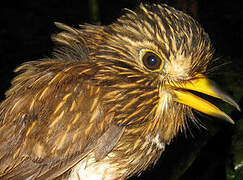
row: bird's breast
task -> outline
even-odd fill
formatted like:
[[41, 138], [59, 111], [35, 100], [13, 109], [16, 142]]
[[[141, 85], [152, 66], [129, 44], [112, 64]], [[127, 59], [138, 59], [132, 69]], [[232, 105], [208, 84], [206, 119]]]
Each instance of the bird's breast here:
[[86, 157], [79, 162], [72, 170], [68, 179], [69, 180], [113, 180], [119, 178], [126, 178], [131, 176], [135, 174], [138, 174], [145, 170], [148, 166], [155, 163], [159, 158], [161, 154], [165, 148], [165, 143], [161, 142], [158, 133], [154, 136], [149, 134], [144, 137], [139, 137], [130, 142], [132, 137], [122, 137], [120, 142], [115, 146], [113, 150], [107, 154], [104, 158], [97, 161], [95, 158], [95, 154], [91, 153]]
[[82, 160], [76, 165], [73, 168], [67, 180], [113, 180], [118, 178], [122, 176], [121, 171], [119, 175], [118, 171], [114, 168], [114, 165], [110, 162], [109, 161], [107, 157], [102, 160], [98, 161], [95, 160], [93, 152], [87, 156], [87, 157]]

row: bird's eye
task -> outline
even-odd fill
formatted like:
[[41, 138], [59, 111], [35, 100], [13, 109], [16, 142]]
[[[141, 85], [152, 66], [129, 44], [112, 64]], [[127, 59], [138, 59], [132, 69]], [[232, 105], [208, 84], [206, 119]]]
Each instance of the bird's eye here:
[[150, 51], [146, 50], [147, 51], [143, 52], [141, 58], [142, 62], [146, 69], [150, 70], [151, 71], [155, 71], [159, 70], [163, 67], [164, 63], [160, 56], [155, 53], [154, 52], [149, 50]]

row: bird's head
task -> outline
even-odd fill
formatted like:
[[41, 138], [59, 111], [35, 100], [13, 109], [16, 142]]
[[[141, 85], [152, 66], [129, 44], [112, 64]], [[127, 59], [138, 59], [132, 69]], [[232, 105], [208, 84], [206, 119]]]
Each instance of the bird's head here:
[[191, 17], [184, 13], [166, 5], [141, 5], [134, 11], [126, 9], [127, 13], [122, 16], [115, 22], [110, 25], [99, 28], [95, 26], [85, 26], [82, 35], [86, 44], [90, 59], [100, 62], [101, 69], [94, 79], [99, 79], [100, 85], [109, 87], [110, 93], [104, 97], [104, 101], [111, 105], [109, 110], [115, 112], [115, 117], [118, 124], [129, 126], [135, 126], [139, 129], [143, 128], [146, 123], [148, 128], [142, 131], [146, 133], [151, 130], [156, 132], [160, 131], [164, 141], [168, 141], [177, 134], [179, 129], [184, 128], [187, 117], [193, 118], [192, 109], [213, 116], [221, 118], [233, 123], [231, 118], [212, 104], [192, 93], [194, 91], [218, 98], [231, 104], [239, 109], [235, 101], [218, 88], [214, 83], [206, 78], [207, 66], [213, 56], [213, 51], [209, 37], [202, 27]]

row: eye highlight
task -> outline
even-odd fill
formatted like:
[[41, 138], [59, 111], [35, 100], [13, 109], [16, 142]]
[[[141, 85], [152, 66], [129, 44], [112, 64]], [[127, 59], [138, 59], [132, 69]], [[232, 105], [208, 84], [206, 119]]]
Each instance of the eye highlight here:
[[162, 69], [164, 65], [164, 62], [162, 58], [156, 53], [151, 50], [144, 50], [141, 54], [140, 58], [142, 62], [146, 69], [152, 71], [152, 72], [156, 72]]

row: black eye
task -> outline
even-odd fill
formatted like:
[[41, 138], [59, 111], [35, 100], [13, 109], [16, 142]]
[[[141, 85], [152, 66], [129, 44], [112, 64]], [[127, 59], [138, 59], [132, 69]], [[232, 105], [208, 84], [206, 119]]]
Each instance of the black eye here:
[[159, 56], [152, 52], [148, 51], [147, 53], [146, 51], [142, 58], [142, 61], [144, 65], [147, 69], [152, 70], [152, 71], [157, 70], [161, 68], [162, 62], [161, 58]]

